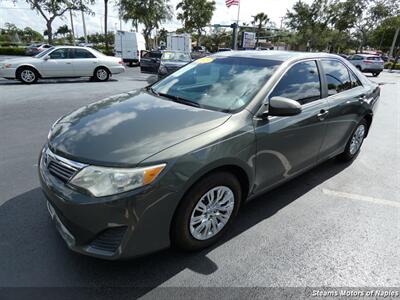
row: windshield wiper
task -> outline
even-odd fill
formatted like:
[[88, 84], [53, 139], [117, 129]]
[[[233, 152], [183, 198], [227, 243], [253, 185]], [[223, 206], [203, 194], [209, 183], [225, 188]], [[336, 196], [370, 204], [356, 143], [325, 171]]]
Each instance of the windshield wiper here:
[[173, 100], [175, 102], [176, 102], [192, 106], [197, 107], [201, 107], [200, 104], [193, 101], [182, 98], [178, 96], [168, 94], [164, 93], [159, 93], [153, 90], [153, 93], [155, 93], [160, 96]]

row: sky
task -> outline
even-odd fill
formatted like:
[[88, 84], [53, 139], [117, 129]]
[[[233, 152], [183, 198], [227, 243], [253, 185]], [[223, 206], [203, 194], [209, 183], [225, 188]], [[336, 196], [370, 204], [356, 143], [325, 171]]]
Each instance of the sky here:
[[[17, 0], [15, 4], [10, 0], [0, 1], [0, 27], [3, 27], [6, 22], [13, 23], [19, 28], [30, 27], [42, 33], [45, 29], [45, 23], [43, 18], [34, 11], [31, 10], [28, 4], [23, 0]], [[245, 22], [251, 22], [252, 16], [260, 12], [265, 12], [278, 28], [282, 19], [288, 9], [292, 9], [293, 4], [299, 0], [241, 0], [240, 13], [240, 23]], [[216, 7], [211, 24], [230, 24], [236, 21], [238, 11], [236, 6], [232, 6], [228, 9], [225, 5], [225, 0], [216, 0]], [[85, 15], [85, 20], [88, 34], [102, 32], [104, 20], [104, 6], [102, 0], [98, 0], [91, 8], [95, 12], [95, 16]], [[119, 22], [117, 10], [114, 4], [117, 1], [109, 1], [109, 11], [108, 26], [110, 31], [119, 29]], [[178, 28], [182, 27], [181, 23], [176, 18], [176, 12], [175, 8], [179, 0], [169, 0], [170, 3], [173, 8], [174, 16], [172, 20], [160, 25], [169, 31], [173, 31]], [[80, 12], [75, 12], [74, 20], [75, 34], [79, 36], [83, 35], [82, 17]], [[63, 19], [59, 18], [55, 20], [53, 25], [54, 31], [60, 26], [66, 24], [70, 27], [70, 21], [68, 12]], [[122, 30], [132, 30], [131, 24], [122, 22]], [[309, 3], [313, 0], [303, 0], [303, 2]]]

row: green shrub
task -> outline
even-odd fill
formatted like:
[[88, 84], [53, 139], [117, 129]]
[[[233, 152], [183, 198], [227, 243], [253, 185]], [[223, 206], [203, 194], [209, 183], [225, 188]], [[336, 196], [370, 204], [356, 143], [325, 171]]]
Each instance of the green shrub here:
[[[392, 68], [392, 64], [394, 63], [391, 62], [387, 62], [384, 64], [384, 68], [386, 69], [390, 69]], [[400, 70], [400, 63], [397, 63], [394, 69], [399, 70]]]
[[24, 48], [12, 47], [0, 47], [0, 55], [16, 55], [21, 56], [25, 55], [25, 50]]

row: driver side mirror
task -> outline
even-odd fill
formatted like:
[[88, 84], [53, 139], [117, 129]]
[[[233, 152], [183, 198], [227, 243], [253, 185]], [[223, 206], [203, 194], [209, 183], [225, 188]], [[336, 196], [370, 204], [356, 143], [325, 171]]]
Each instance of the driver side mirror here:
[[272, 116], [292, 116], [301, 113], [302, 109], [302, 107], [299, 102], [296, 101], [288, 98], [276, 96], [277, 97], [273, 97], [269, 100], [269, 104], [268, 109], [266, 109], [261, 113], [261, 117]]
[[48, 60], [50, 59], [49, 55], [45, 55], [43, 58], [43, 60], [47, 61]]

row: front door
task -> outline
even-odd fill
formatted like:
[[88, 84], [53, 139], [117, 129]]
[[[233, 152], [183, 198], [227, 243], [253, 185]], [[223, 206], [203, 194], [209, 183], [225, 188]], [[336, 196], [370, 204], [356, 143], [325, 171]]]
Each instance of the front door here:
[[43, 77], [72, 77], [75, 75], [74, 70], [72, 65], [73, 59], [69, 55], [69, 48], [57, 48], [48, 55], [48, 59], [43, 61], [40, 66], [40, 71]]
[[325, 136], [326, 126], [325, 118], [328, 113], [328, 105], [326, 99], [322, 98], [320, 77], [318, 67], [315, 60], [300, 61], [289, 68], [269, 95], [268, 99], [276, 96], [280, 96], [295, 100], [302, 104], [302, 112], [297, 115], [284, 117], [272, 116], [262, 120], [255, 119], [255, 130], [257, 142], [256, 165], [256, 193], [283, 181], [316, 164], [321, 145]]

